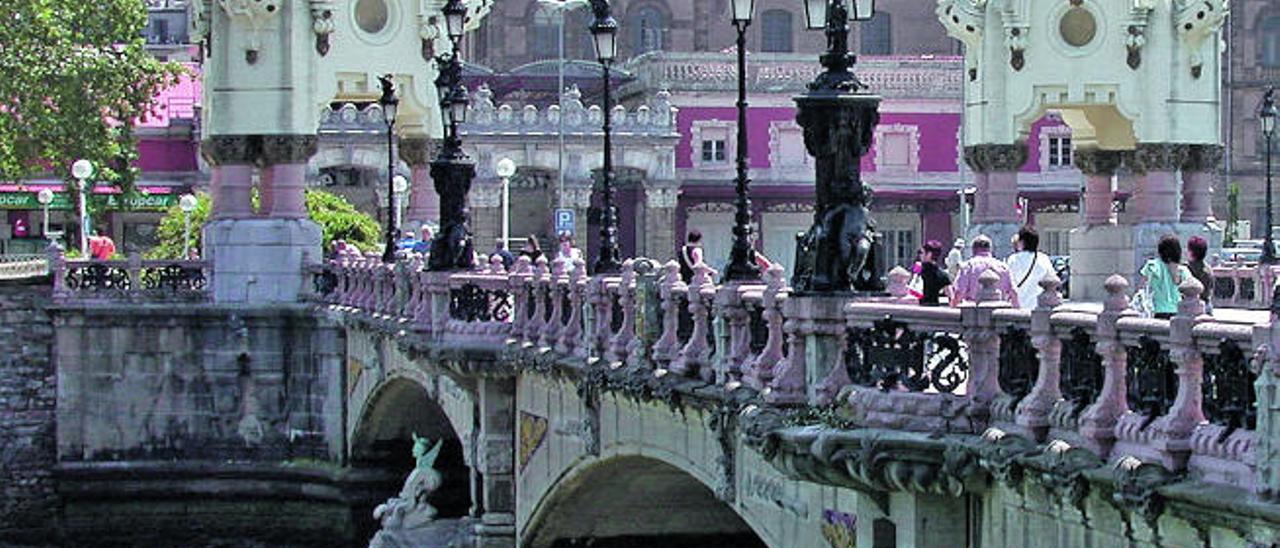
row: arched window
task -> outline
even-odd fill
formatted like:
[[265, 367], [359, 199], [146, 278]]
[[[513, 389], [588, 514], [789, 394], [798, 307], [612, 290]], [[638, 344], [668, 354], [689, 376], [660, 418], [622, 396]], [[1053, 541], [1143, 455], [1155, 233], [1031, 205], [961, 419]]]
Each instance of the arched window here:
[[534, 11], [531, 27], [529, 31], [528, 52], [530, 60], [554, 59], [558, 57], [559, 45], [559, 24], [558, 15], [551, 9], [540, 8]]
[[1280, 66], [1280, 16], [1273, 16], [1266, 19], [1260, 26], [1259, 47], [1259, 61], [1262, 65], [1272, 67]]
[[631, 41], [633, 49], [633, 55], [639, 55], [644, 53], [663, 49], [666, 30], [666, 23], [661, 11], [652, 6], [643, 6], [635, 11], [630, 18], [631, 36]]
[[892, 53], [891, 17], [888, 13], [876, 12], [870, 21], [859, 23], [860, 41], [860, 52], [865, 55], [888, 55]]
[[761, 52], [793, 52], [792, 29], [792, 15], [789, 11], [778, 9], [764, 11], [761, 17], [761, 31], [762, 35]]

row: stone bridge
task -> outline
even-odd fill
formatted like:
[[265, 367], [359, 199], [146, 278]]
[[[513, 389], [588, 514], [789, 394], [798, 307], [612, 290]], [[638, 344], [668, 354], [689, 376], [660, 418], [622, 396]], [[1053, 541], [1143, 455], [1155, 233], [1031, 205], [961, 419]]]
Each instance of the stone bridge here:
[[1061, 302], [1056, 278], [1046, 279], [1038, 308], [1023, 312], [1000, 301], [990, 278], [982, 302], [950, 309], [907, 305], [899, 273], [889, 297], [867, 299], [791, 294], [777, 269], [759, 284], [718, 284], [710, 268], [683, 283], [674, 264], [629, 260], [620, 276], [586, 276], [584, 265], [518, 262], [512, 271], [427, 272], [417, 260], [388, 265], [373, 258], [347, 256], [309, 268], [303, 304], [260, 308], [208, 303], [203, 263], [51, 261], [51, 278], [3, 287], [7, 327], [30, 335], [15, 338], [1, 410], [26, 422], [6, 422], [6, 482], [6, 496], [21, 503], [0, 508], [0, 522], [36, 525], [0, 528], [0, 538], [36, 538], [54, 529], [66, 539], [120, 539], [120, 543], [242, 535], [282, 545], [357, 545], [370, 538], [372, 505], [394, 494], [413, 463], [408, 456], [412, 434], [446, 440], [439, 462], [445, 485], [430, 498], [445, 519], [469, 517], [479, 546], [651, 545], [814, 546], [1271, 546], [1280, 543], [1273, 413], [1280, 329], [1207, 317], [1194, 279], [1184, 283], [1180, 313], [1170, 320], [1138, 318], [1127, 310], [1127, 282], [1113, 276], [1102, 306]]

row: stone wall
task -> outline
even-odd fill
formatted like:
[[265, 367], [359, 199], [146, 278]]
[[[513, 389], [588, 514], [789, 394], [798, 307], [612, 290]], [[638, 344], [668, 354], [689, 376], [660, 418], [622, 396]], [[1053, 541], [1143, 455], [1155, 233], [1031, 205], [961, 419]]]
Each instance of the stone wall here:
[[9, 542], [36, 542], [52, 531], [56, 510], [56, 498], [51, 472], [55, 459], [55, 402], [56, 377], [51, 358], [52, 326], [49, 315], [44, 306], [49, 300], [51, 284], [47, 277], [0, 281], [0, 545]]

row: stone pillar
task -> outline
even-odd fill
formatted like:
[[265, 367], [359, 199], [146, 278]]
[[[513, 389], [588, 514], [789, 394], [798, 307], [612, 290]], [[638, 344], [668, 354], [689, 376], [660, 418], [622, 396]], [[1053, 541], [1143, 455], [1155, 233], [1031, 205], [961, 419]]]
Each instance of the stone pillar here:
[[679, 190], [677, 186], [649, 186], [645, 188], [644, 231], [641, 253], [644, 257], [665, 258], [674, 256], [677, 245], [677, 236], [675, 232], [675, 221]]
[[1132, 153], [1129, 165], [1138, 175], [1136, 194], [1131, 202], [1138, 216], [1139, 223], [1173, 223], [1180, 221], [1179, 202], [1179, 187], [1177, 173], [1186, 158], [1186, 146], [1167, 143], [1141, 143]]
[[514, 379], [492, 377], [480, 379], [477, 389], [479, 398], [480, 424], [480, 433], [477, 440], [476, 465], [483, 480], [483, 514], [475, 529], [477, 548], [508, 547], [513, 545], [515, 534], [515, 482], [514, 473], [515, 393], [516, 389]]
[[1116, 220], [1112, 206], [1114, 199], [1113, 179], [1123, 159], [1122, 152], [1087, 148], [1074, 151], [1074, 163], [1085, 175], [1082, 217], [1085, 226], [1115, 224]]
[[438, 223], [440, 211], [439, 197], [436, 193], [429, 175], [429, 163], [432, 157], [430, 140], [425, 137], [401, 137], [399, 151], [400, 158], [406, 162], [411, 170], [411, 183], [409, 199], [403, 220], [405, 226], [415, 230], [424, 223]]
[[1221, 163], [1224, 151], [1221, 145], [1189, 145], [1182, 166], [1183, 187], [1181, 221], [1185, 223], [1213, 223], [1215, 219], [1212, 209], [1213, 181]]
[[[307, 218], [303, 193], [307, 160], [316, 149], [316, 135], [242, 135], [213, 137], [206, 142], [212, 160], [222, 159], [215, 196], [215, 215], [204, 228], [204, 257], [213, 263], [212, 283], [214, 300], [220, 303], [255, 304], [297, 301], [310, 280], [305, 278], [305, 262], [320, 260], [322, 235], [320, 228]], [[263, 169], [272, 188], [269, 199], [261, 203], [267, 218], [253, 215], [250, 199], [252, 164], [266, 165]]]
[[211, 192], [212, 196], [212, 208], [209, 219], [239, 219], [253, 216], [251, 198], [253, 167], [260, 154], [260, 142], [251, 136], [241, 135], [212, 136], [201, 143], [201, 151], [212, 168]]
[[1108, 278], [1117, 273], [1126, 273], [1132, 270], [1133, 232], [1130, 227], [1119, 225], [1112, 207], [1115, 193], [1114, 178], [1127, 153], [1086, 148], [1076, 150], [1074, 160], [1085, 176], [1081, 226], [1071, 230], [1069, 246], [1071, 257], [1071, 299], [1095, 302], [1106, 297], [1103, 289]]
[[318, 141], [316, 135], [280, 135], [263, 137], [263, 174], [260, 181], [270, 181], [260, 189], [260, 211], [265, 213], [268, 217], [278, 219], [299, 219], [309, 217], [305, 206], [306, 168], [308, 160], [317, 150]]
[[1253, 490], [1267, 500], [1275, 500], [1280, 494], [1280, 309], [1272, 308], [1269, 323], [1253, 327], [1253, 348], [1257, 349], [1254, 366], [1258, 368], [1258, 376], [1255, 385], [1257, 398], [1256, 407], [1258, 411], [1256, 431], [1257, 443], [1254, 453], [1256, 464]]
[[1028, 155], [1026, 143], [1020, 142], [1012, 144], [982, 144], [965, 147], [965, 161], [974, 172], [976, 189], [974, 210], [970, 229], [966, 237], [970, 241], [979, 234], [986, 234], [993, 241], [993, 254], [998, 257], [1005, 257], [1012, 251], [1010, 241], [1022, 222], [1017, 213], [1018, 189], [1018, 172], [1027, 161]]
[[968, 497], [955, 497], [944, 495], [933, 495], [904, 492], [889, 493], [889, 516], [894, 525], [895, 539], [893, 545], [899, 548], [917, 548], [947, 546], [966, 546], [968, 542], [968, 525], [973, 518], [969, 513], [967, 506]]
[[[474, 183], [468, 196], [470, 221], [469, 226], [473, 235], [473, 242], [482, 253], [486, 254], [493, 249], [495, 240], [501, 236], [501, 218], [502, 214], [501, 185], [500, 180], [486, 179], [477, 179]], [[554, 253], [555, 248], [550, 248], [544, 252]]]

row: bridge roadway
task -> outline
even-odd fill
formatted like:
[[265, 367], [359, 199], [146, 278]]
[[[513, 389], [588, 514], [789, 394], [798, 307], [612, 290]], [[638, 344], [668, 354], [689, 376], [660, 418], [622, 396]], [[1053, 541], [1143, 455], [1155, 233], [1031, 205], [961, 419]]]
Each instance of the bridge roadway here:
[[[310, 305], [263, 310], [197, 305], [120, 304], [121, 294], [55, 285], [58, 375], [58, 472], [69, 516], [100, 516], [112, 494], [179, 487], [198, 494], [217, 481], [223, 497], [263, 497], [263, 490], [284, 489], [307, 501], [359, 506], [395, 493], [411, 433], [448, 440], [439, 463], [447, 483], [433, 499], [448, 515], [471, 514], [481, 546], [641, 545], [828, 546], [1268, 546], [1280, 541], [1272, 420], [1280, 330], [1203, 313], [1194, 279], [1185, 284], [1179, 316], [1167, 321], [1130, 316], [1124, 279], [1111, 278], [1102, 308], [1062, 305], [1053, 278], [1035, 311], [1013, 310], [1000, 301], [989, 278], [982, 303], [952, 309], [914, 307], [898, 297], [867, 301], [790, 294], [778, 270], [758, 284], [719, 285], [707, 269], [685, 285], [674, 265], [630, 260], [621, 275], [589, 277], [522, 261], [509, 272], [431, 273], [415, 262], [388, 266], [370, 258], [346, 257], [315, 268]], [[202, 483], [159, 482], [155, 463], [165, 457], [170, 468], [204, 462], [216, 475]], [[335, 520], [316, 527], [357, 538], [368, 531], [338, 527]], [[253, 473], [226, 464], [228, 454], [257, 467]], [[132, 485], [110, 476], [129, 468]]]

